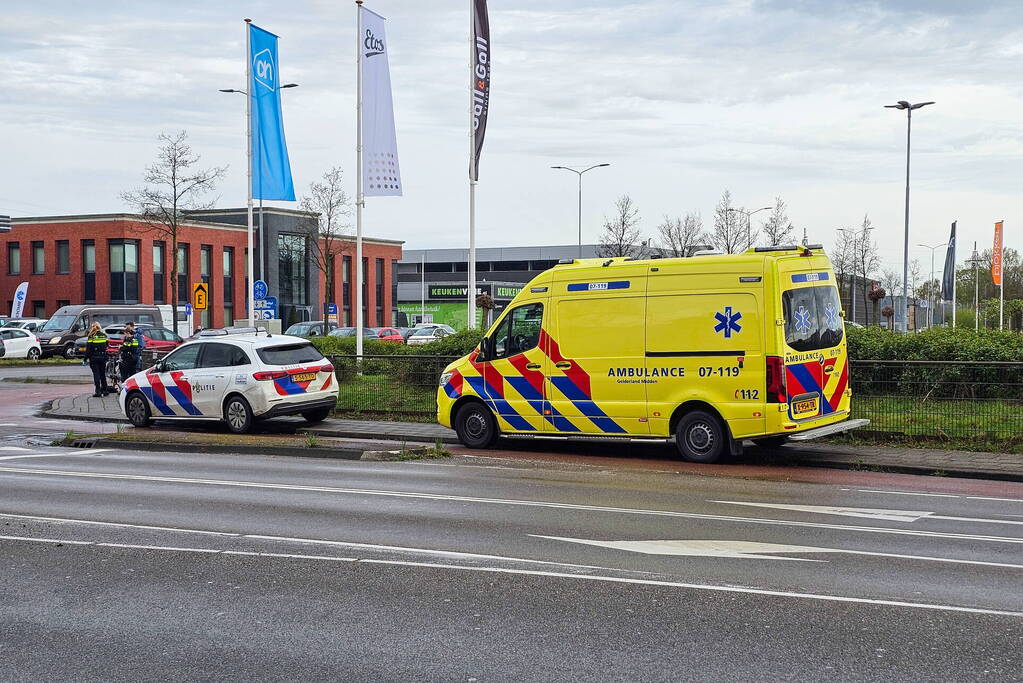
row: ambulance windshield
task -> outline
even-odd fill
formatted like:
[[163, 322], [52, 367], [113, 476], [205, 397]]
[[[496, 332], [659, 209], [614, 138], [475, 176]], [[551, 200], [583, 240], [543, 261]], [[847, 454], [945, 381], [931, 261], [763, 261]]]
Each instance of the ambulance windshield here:
[[786, 341], [789, 347], [797, 351], [809, 351], [833, 347], [841, 342], [844, 332], [844, 325], [841, 316], [841, 304], [837, 290], [834, 286], [824, 285], [790, 290], [783, 293], [783, 305]]

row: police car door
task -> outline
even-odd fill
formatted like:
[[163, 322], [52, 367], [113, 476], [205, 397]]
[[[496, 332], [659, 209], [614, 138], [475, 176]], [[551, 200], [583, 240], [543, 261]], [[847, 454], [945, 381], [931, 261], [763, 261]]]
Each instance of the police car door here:
[[192, 390], [193, 402], [198, 410], [205, 416], [221, 416], [223, 401], [232, 378], [231, 371], [240, 350], [230, 344], [210, 342], [203, 344], [197, 367], [189, 375], [188, 379]]
[[204, 415], [194, 404], [194, 395], [190, 381], [197, 368], [200, 351], [203, 345], [197, 343], [183, 346], [166, 357], [157, 367], [162, 371], [146, 373], [145, 378], [151, 386], [152, 392], [145, 392], [155, 407], [154, 415], [192, 417], [200, 417]]

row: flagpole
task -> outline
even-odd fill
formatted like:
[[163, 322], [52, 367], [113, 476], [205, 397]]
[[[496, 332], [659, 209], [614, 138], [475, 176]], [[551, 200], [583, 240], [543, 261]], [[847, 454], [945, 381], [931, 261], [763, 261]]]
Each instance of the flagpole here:
[[365, 275], [363, 271], [363, 210], [365, 200], [363, 182], [363, 64], [360, 41], [363, 34], [362, 15], [361, 11], [363, 0], [356, 0], [358, 18], [357, 22], [358, 30], [356, 43], [357, 71], [357, 188], [356, 203], [357, 225], [356, 249], [356, 355], [360, 360], [363, 354], [363, 279]]
[[247, 258], [248, 286], [247, 299], [249, 303], [248, 310], [248, 327], [255, 327], [255, 305], [253, 292], [254, 278], [253, 199], [252, 152], [253, 148], [252, 131], [252, 98], [254, 94], [252, 86], [252, 64], [250, 40], [250, 29], [251, 19], [245, 18], [246, 52], [247, 152]]
[[469, 34], [469, 64], [470, 74], [468, 94], [468, 130], [469, 152], [469, 240], [467, 302], [467, 329], [474, 329], [476, 325], [476, 257], [475, 234], [475, 188], [477, 183], [476, 178], [475, 153], [475, 139], [473, 127], [474, 97], [473, 78], [476, 50], [474, 40], [474, 24], [475, 18], [473, 0], [468, 0], [470, 29]]

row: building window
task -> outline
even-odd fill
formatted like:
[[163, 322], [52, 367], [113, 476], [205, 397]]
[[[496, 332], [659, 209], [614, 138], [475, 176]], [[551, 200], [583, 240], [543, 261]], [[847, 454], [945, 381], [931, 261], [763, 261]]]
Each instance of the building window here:
[[398, 287], [398, 280], [399, 260], [391, 260], [391, 302], [392, 318], [391, 325], [398, 326], [398, 314], [397, 305], [398, 297], [397, 293]]
[[189, 274], [189, 245], [185, 243], [178, 244], [177, 264], [178, 280], [177, 285], [176, 298], [179, 304], [184, 304], [188, 302], [189, 294], [189, 289], [188, 284], [190, 279]]
[[[200, 249], [200, 280], [208, 285], [208, 302], [213, 300], [213, 288], [211, 282], [212, 252], [212, 246], [208, 245], [202, 245]], [[199, 323], [203, 328], [207, 328], [211, 326], [211, 314], [210, 309], [208, 306], [206, 310], [201, 311]]]
[[32, 304], [33, 308], [33, 317], [42, 319], [46, 318], [46, 314], [45, 301], [39, 300], [33, 300]]
[[20, 243], [16, 242], [8, 242], [7, 246], [8, 258], [8, 267], [7, 271], [9, 275], [19, 275], [21, 272], [21, 264]]
[[362, 293], [362, 308], [361, 315], [364, 326], [369, 326], [368, 307], [368, 257], [363, 257], [361, 261], [362, 275], [362, 285], [361, 289]]
[[343, 326], [350, 326], [352, 321], [351, 314], [351, 291], [352, 269], [352, 260], [351, 256], [344, 255], [342, 265], [342, 290]]
[[57, 260], [57, 274], [70, 274], [70, 260], [69, 241], [65, 240], [60, 240], [56, 242]]
[[82, 240], [83, 286], [84, 303], [95, 303], [96, 299], [95, 274], [96, 267], [95, 250], [94, 240]]
[[224, 247], [222, 256], [223, 262], [223, 294], [224, 326], [230, 326], [234, 323], [233, 302], [233, 297], [234, 247]]
[[134, 240], [115, 239], [109, 241], [110, 293], [111, 303], [138, 303], [138, 242]]
[[58, 309], [70, 305], [70, 300], [57, 300], [57, 301], [56, 305]]
[[375, 261], [375, 299], [377, 326], [382, 326], [385, 324], [384, 319], [384, 310], [383, 305], [384, 301], [385, 281], [384, 275], [385, 269], [385, 260], [378, 257]]
[[166, 299], [165, 282], [165, 256], [166, 246], [163, 241], [154, 241], [152, 253], [153, 263], [153, 295], [154, 303], [165, 303]]
[[32, 264], [33, 266], [32, 273], [36, 275], [45, 273], [45, 254], [44, 243], [41, 241], [34, 241], [31, 243], [32, 253]]
[[307, 249], [307, 239], [305, 235], [280, 233], [278, 237], [279, 281], [279, 301], [281, 308], [282, 325], [300, 321], [297, 308], [308, 306]]

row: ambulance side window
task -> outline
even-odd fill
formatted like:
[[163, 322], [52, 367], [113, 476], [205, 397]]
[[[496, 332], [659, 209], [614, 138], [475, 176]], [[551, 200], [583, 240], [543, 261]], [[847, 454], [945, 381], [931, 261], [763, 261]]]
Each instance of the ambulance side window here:
[[494, 359], [507, 358], [531, 350], [538, 345], [543, 313], [543, 303], [534, 303], [518, 307], [509, 311], [493, 336]]

